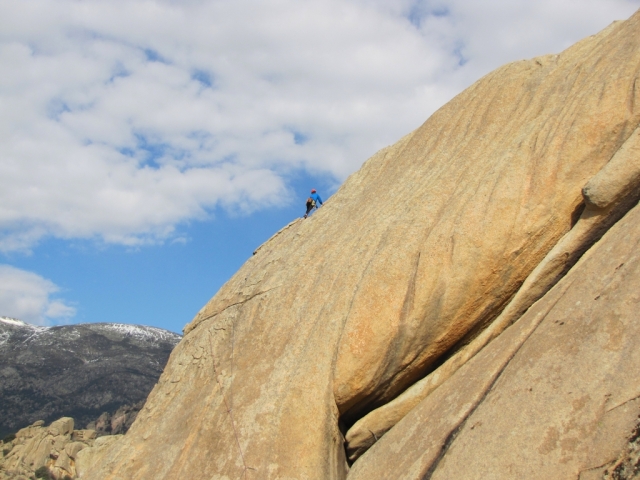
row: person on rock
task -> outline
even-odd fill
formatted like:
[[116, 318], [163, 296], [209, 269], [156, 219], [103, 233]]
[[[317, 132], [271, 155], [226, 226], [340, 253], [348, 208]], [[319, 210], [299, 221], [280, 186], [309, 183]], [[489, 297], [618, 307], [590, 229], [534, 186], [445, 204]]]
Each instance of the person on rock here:
[[312, 188], [311, 194], [307, 200], [306, 205], [306, 212], [304, 216], [305, 220], [307, 218], [313, 208], [319, 208], [318, 203], [323, 206], [323, 202], [316, 190]]

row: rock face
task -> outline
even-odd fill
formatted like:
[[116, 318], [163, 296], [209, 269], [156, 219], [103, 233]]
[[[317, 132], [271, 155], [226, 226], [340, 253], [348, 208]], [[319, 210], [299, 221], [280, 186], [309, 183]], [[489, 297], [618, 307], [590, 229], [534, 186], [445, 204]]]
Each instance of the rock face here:
[[114, 411], [125, 404], [132, 405], [145, 399], [159, 377], [172, 349], [180, 341], [180, 336], [171, 332], [155, 328], [120, 324], [85, 324], [51, 327], [37, 327], [14, 319], [0, 318], [0, 438], [40, 419], [50, 422], [64, 415], [73, 417], [78, 425], [85, 425], [106, 411]]
[[602, 478], [605, 470], [613, 470], [617, 460], [636, 430], [640, 408], [640, 351], [637, 346], [640, 336], [638, 282], [640, 278], [640, 207], [636, 207], [588, 252], [564, 279], [510, 328], [471, 360], [416, 407], [354, 464], [348, 479], [396, 479], [577, 478]]
[[[441, 366], [405, 391], [397, 398], [361, 419], [346, 434], [347, 452], [350, 460], [354, 460], [401, 419], [414, 407], [448, 379], [459, 368], [525, 312], [533, 303], [544, 295], [594, 242], [640, 199], [640, 179], [635, 173], [640, 165], [640, 128], [635, 131], [601, 171], [589, 180], [583, 191], [586, 205], [577, 223], [554, 247], [528, 277], [513, 298], [492, 324], [469, 344], [455, 353]], [[600, 207], [592, 201], [594, 192], [598, 192]]]
[[[83, 471], [82, 479], [157, 479], [550, 478], [586, 478], [606, 463], [623, 459], [639, 413], [636, 368], [622, 368], [623, 357], [637, 368], [633, 347], [640, 335], [632, 321], [640, 278], [634, 251], [640, 240], [636, 210], [598, 239], [638, 201], [637, 130], [640, 120], [640, 13], [558, 54], [510, 64], [483, 78], [433, 115], [423, 126], [367, 161], [311, 219], [294, 221], [261, 248], [194, 318], [130, 431]], [[350, 472], [347, 454], [355, 461]]]

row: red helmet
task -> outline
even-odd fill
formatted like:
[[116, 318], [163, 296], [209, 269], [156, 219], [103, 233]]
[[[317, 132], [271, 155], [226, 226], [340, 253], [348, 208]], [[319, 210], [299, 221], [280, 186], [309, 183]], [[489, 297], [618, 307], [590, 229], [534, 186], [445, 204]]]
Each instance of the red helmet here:
[[311, 189], [311, 193], [316, 193], [316, 190], [315, 189]]

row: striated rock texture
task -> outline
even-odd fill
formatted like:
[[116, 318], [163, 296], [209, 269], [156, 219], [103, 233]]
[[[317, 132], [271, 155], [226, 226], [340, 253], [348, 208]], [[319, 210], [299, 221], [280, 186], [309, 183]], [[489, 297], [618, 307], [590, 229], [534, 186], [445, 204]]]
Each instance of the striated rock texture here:
[[637, 316], [640, 311], [640, 209], [638, 205], [610, 230], [552, 290], [511, 327], [458, 371], [416, 407], [355, 463], [348, 480], [405, 479], [567, 478], [572, 479], [602, 478], [608, 472], [629, 470], [629, 459], [637, 456], [638, 415], [640, 411], [640, 323]]
[[37, 327], [14, 319], [0, 318], [0, 438], [40, 419], [50, 422], [62, 416], [72, 416], [79, 425], [85, 425], [106, 411], [113, 411], [126, 404], [130, 405], [145, 400], [162, 371], [171, 351], [180, 339], [179, 335], [165, 330], [149, 327], [119, 324], [85, 324], [51, 327]]
[[[358, 421], [346, 434], [347, 451], [349, 459], [353, 461], [419, 403], [450, 377], [459, 368], [525, 312], [533, 303], [544, 295], [566, 272], [587, 249], [640, 199], [640, 178], [636, 173], [640, 168], [640, 128], [638, 128], [599, 173], [591, 178], [582, 191], [586, 205], [577, 223], [554, 247], [532, 272], [506, 307], [488, 328], [467, 345], [459, 350], [434, 371], [413, 385], [394, 400], [375, 410]], [[596, 191], [601, 206], [594, 204], [593, 198]]]
[[[82, 479], [344, 479], [349, 471], [343, 436], [359, 420], [389, 402], [420, 380], [447, 371], [418, 395], [376, 424], [384, 436], [367, 452], [370, 443], [357, 436], [346, 449], [356, 462], [349, 478], [467, 478], [466, 462], [487, 478], [533, 478], [527, 462], [548, 450], [543, 478], [575, 478], [576, 470], [618, 457], [633, 429], [635, 376], [626, 390], [618, 361], [636, 337], [629, 320], [637, 272], [632, 261], [623, 271], [629, 285], [619, 300], [616, 291], [607, 292], [606, 279], [617, 279], [610, 259], [598, 257], [584, 268], [599, 281], [570, 293], [573, 304], [561, 301], [558, 286], [547, 293], [593, 243], [637, 201], [634, 134], [640, 122], [640, 13], [558, 54], [514, 63], [489, 74], [446, 105], [417, 130], [375, 155], [310, 219], [294, 221], [262, 246], [185, 328], [185, 334], [130, 431], [83, 471]], [[612, 355], [591, 380], [586, 375], [596, 354], [610, 340]], [[514, 417], [529, 402], [535, 414], [549, 397], [550, 410], [534, 431], [535, 416]], [[625, 238], [619, 258], [632, 258], [633, 231], [615, 230]], [[524, 426], [514, 433], [493, 402]], [[608, 301], [593, 304], [598, 317], [592, 319], [586, 305], [594, 302], [598, 291]], [[585, 332], [578, 328], [580, 318], [591, 319]], [[621, 324], [600, 320], [614, 313]], [[615, 438], [606, 448], [597, 438]], [[457, 439], [462, 427], [472, 432]], [[551, 322], [543, 319], [548, 303]], [[517, 318], [542, 296], [523, 318]], [[547, 443], [535, 435], [549, 435]]]

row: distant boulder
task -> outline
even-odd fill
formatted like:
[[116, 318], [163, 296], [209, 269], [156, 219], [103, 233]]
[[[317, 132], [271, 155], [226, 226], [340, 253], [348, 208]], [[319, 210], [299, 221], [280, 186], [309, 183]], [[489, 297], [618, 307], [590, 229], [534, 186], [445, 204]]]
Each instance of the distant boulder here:
[[88, 423], [85, 428], [95, 430], [98, 437], [106, 435], [116, 435], [126, 433], [135, 420], [139, 412], [144, 405], [144, 402], [139, 402], [134, 405], [124, 405], [120, 407], [114, 412], [104, 412], [94, 421]]
[[108, 437], [96, 443], [96, 431], [84, 429], [76, 430], [74, 420], [69, 417], [64, 417], [52, 422], [47, 428], [42, 420], [33, 423], [0, 442], [0, 480], [23, 480], [37, 478], [48, 480], [74, 480], [78, 472], [76, 468], [79, 453], [89, 446], [95, 446], [98, 452], [100, 445], [113, 442], [117, 437]]

